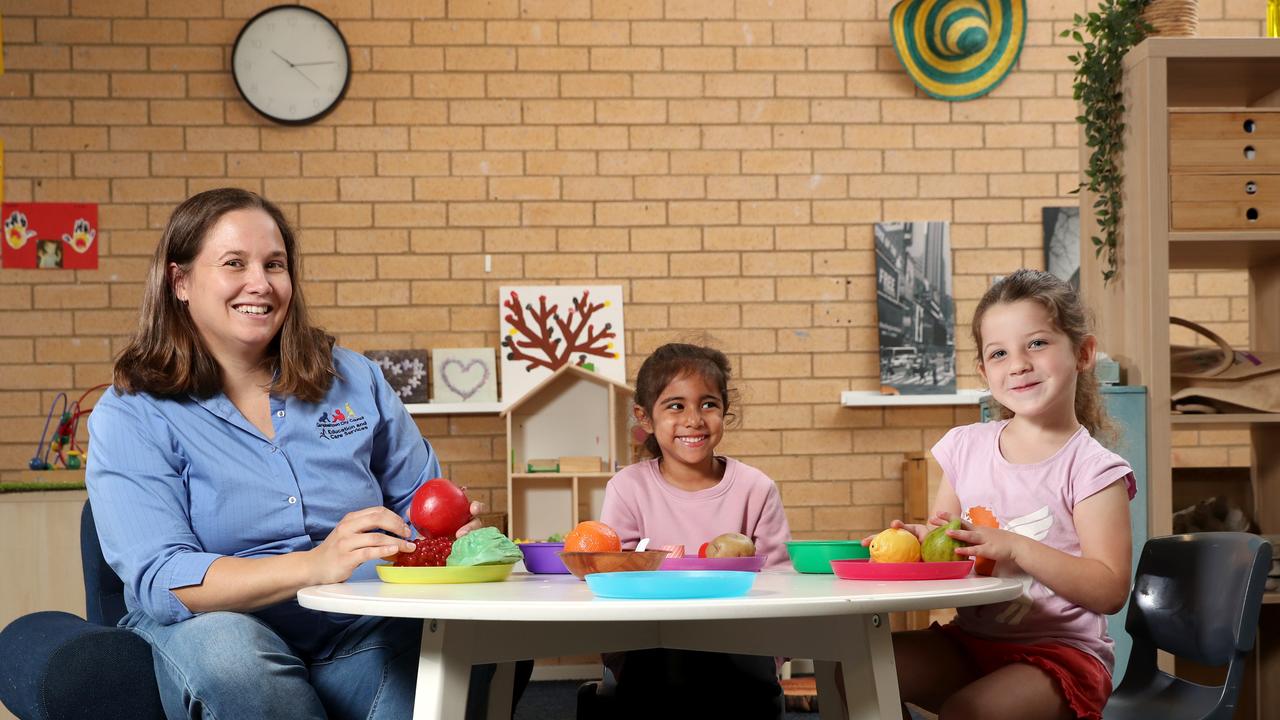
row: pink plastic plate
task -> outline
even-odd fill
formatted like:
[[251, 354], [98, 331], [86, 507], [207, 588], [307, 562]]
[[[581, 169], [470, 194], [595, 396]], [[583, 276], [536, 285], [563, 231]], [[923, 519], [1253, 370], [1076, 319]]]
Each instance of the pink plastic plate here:
[[856, 580], [934, 580], [959, 579], [968, 576], [973, 566], [973, 561], [924, 562], [902, 563], [874, 563], [864, 559], [850, 559], [846, 560], [832, 560], [831, 565], [838, 578]]
[[726, 558], [702, 558], [685, 556], [681, 558], [667, 558], [661, 563], [660, 570], [667, 571], [734, 571], [759, 572], [765, 565], [768, 556], [761, 556]]

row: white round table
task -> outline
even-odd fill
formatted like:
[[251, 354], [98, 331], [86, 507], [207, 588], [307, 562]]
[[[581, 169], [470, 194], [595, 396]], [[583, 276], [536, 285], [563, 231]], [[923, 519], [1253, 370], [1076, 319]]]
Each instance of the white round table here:
[[1014, 579], [981, 577], [942, 581], [878, 582], [841, 580], [831, 575], [805, 575], [783, 571], [761, 573], [748, 594], [740, 598], [700, 600], [624, 600], [595, 598], [584, 583], [569, 575], [533, 575], [516, 572], [506, 582], [445, 585], [404, 585], [370, 581], [308, 587], [297, 593], [301, 606], [337, 613], [424, 618], [414, 719], [462, 720], [471, 664], [500, 663], [490, 695], [489, 718], [509, 718], [513, 661], [527, 658], [588, 654], [658, 647], [749, 654], [813, 658], [817, 669], [822, 719], [843, 717], [834, 684], [835, 663], [839, 662], [849, 694], [848, 718], [897, 718], [901, 714], [887, 612], [960, 607], [1008, 601], [1020, 595], [1023, 585]]

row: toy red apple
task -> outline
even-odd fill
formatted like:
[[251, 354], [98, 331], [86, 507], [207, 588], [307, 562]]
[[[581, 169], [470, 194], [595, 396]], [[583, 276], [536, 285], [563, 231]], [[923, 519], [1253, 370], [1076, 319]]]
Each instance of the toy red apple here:
[[470, 503], [463, 491], [447, 479], [435, 478], [426, 482], [415, 492], [410, 509], [410, 519], [415, 528], [425, 537], [453, 537], [459, 529], [471, 519]]

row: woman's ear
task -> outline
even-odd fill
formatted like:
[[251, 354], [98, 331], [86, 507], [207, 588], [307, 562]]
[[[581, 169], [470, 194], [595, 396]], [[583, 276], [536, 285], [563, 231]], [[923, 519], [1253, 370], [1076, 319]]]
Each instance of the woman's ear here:
[[171, 262], [167, 269], [168, 279], [176, 296], [180, 301], [185, 302], [189, 301], [187, 286], [187, 281], [186, 276], [181, 269], [176, 263]]
[[1077, 371], [1082, 372], [1093, 369], [1096, 360], [1097, 344], [1097, 340], [1095, 336], [1090, 334], [1085, 336], [1077, 353]]
[[647, 412], [640, 405], [633, 405], [633, 417], [637, 425], [644, 429], [649, 434], [653, 434], [653, 423]]

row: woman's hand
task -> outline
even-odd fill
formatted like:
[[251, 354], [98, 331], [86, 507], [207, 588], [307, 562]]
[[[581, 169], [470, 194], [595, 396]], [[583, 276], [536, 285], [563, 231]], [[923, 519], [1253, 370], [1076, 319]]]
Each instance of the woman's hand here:
[[456, 533], [456, 537], [460, 538], [464, 535], [474, 530], [478, 529], [483, 526], [478, 516], [486, 511], [487, 507], [484, 503], [477, 501], [473, 501], [470, 505], [470, 510], [472, 518], [469, 522], [461, 527]]
[[308, 552], [313, 566], [314, 584], [345, 582], [358, 566], [371, 560], [387, 557], [401, 551], [412, 552], [416, 544], [407, 540], [412, 531], [406, 522], [387, 507], [377, 506], [348, 513], [321, 544]]

